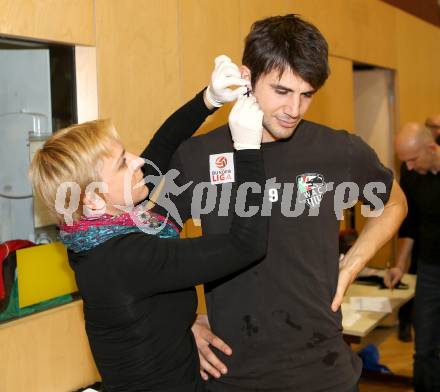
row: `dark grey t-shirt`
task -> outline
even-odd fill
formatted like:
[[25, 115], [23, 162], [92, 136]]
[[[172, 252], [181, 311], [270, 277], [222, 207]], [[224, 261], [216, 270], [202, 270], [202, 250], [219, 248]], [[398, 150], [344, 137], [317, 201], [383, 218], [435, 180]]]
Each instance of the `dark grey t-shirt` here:
[[[229, 357], [217, 352], [230, 371], [211, 386], [212, 390], [225, 392], [243, 390], [274, 391], [343, 391], [355, 384], [360, 375], [361, 362], [342, 339], [341, 312], [333, 313], [330, 306], [336, 291], [338, 276], [338, 237], [339, 231], [338, 206], [335, 213], [335, 197], [337, 193], [345, 194], [345, 199], [357, 199], [356, 193], [349, 194], [343, 191], [351, 181], [351, 188], [359, 187], [359, 200], [374, 206], [388, 201], [393, 179], [392, 172], [380, 163], [374, 151], [358, 137], [344, 131], [338, 131], [307, 121], [302, 121], [290, 139], [262, 144], [266, 175], [269, 182], [263, 210], [271, 216], [267, 256], [260, 262], [241, 272], [205, 286], [209, 319], [213, 331], [233, 348], [233, 355]], [[195, 181], [190, 188], [174, 200], [184, 220], [191, 217], [191, 199], [197, 183], [229, 178], [230, 172], [223, 172], [221, 166], [230, 169], [223, 160], [210, 159], [210, 155], [234, 152], [228, 127], [224, 126], [208, 134], [190, 139], [181, 146], [175, 155], [171, 166], [180, 171], [179, 182]], [[230, 214], [218, 213], [231, 190], [230, 208], [234, 208], [236, 188], [234, 182], [205, 186], [218, 193], [217, 202], [210, 213], [201, 215], [203, 234], [208, 235], [227, 232], [230, 222]], [[368, 188], [364, 197], [365, 186], [372, 182], [382, 182], [383, 186]]]

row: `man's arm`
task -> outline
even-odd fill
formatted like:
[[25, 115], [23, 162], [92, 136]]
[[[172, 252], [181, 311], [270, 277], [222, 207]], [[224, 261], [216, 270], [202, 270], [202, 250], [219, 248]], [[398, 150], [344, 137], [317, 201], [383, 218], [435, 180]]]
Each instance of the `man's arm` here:
[[388, 202], [386, 203], [380, 216], [368, 218], [366, 223], [357, 240], [347, 253], [341, 263], [340, 268], [338, 284], [336, 294], [333, 300], [331, 307], [334, 312], [338, 310], [343, 300], [343, 297], [347, 289], [359, 273], [382, 246], [386, 244], [398, 230], [407, 213], [407, 206], [406, 199], [400, 187], [396, 181], [393, 181], [391, 192]]
[[387, 287], [392, 288], [399, 282], [403, 275], [403, 274], [407, 272], [410, 266], [410, 261], [417, 234], [417, 230], [419, 223], [417, 208], [412, 196], [415, 185], [405, 164], [403, 163], [400, 170], [401, 175], [400, 182], [401, 188], [407, 199], [408, 209], [408, 213], [399, 230], [399, 234], [398, 247], [395, 266], [387, 271], [384, 278], [384, 283]]
[[398, 248], [395, 266], [387, 271], [384, 278], [384, 284], [389, 288], [393, 288], [401, 279], [404, 274], [407, 273], [410, 265], [411, 254], [414, 246], [414, 239], [409, 237], [404, 238], [399, 238], [398, 243]]

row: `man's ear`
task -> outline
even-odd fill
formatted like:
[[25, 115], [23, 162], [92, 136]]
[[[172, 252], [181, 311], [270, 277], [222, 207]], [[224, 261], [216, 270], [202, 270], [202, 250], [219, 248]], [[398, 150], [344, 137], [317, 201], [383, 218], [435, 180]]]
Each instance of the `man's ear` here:
[[242, 78], [246, 80], [251, 81], [251, 73], [250, 69], [246, 66], [245, 65], [241, 65], [239, 68], [241, 75]]

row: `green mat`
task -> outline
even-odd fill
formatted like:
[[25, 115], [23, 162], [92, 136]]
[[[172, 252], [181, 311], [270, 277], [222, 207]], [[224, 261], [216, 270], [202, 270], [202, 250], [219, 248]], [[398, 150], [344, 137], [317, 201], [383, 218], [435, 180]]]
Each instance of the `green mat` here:
[[3, 321], [11, 319], [28, 315], [34, 313], [38, 311], [44, 310], [60, 305], [70, 302], [74, 299], [71, 295], [64, 295], [59, 297], [22, 308], [19, 307], [18, 288], [18, 284], [17, 279], [15, 279], [11, 292], [8, 305], [4, 311], [0, 313], [0, 321]]

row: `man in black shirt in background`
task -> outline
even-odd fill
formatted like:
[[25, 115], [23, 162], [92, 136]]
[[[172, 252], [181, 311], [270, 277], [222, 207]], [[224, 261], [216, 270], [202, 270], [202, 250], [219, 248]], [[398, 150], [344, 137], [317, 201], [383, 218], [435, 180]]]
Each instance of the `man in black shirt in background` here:
[[403, 163], [400, 183], [408, 201], [408, 214], [399, 231], [400, 238], [396, 266], [388, 271], [385, 282], [390, 288], [394, 286], [408, 269], [410, 257], [415, 243], [417, 242], [417, 280], [414, 315], [415, 339], [414, 379], [415, 391], [440, 391], [440, 234], [440, 147], [434, 140], [432, 133], [421, 124], [410, 123], [403, 126], [396, 138], [396, 151], [399, 158]]
[[[322, 125], [303, 120], [315, 93], [325, 82], [329, 74], [327, 43], [316, 27], [293, 14], [268, 18], [255, 23], [246, 39], [240, 75], [251, 81], [252, 91], [264, 113], [262, 149], [266, 173], [266, 200], [262, 210], [270, 216], [270, 230], [267, 256], [260, 262], [238, 274], [205, 286], [208, 315], [200, 315], [192, 327], [199, 350], [202, 378], [208, 379], [207, 388], [210, 392], [281, 391], [310, 392], [323, 390], [337, 392], [355, 391], [361, 370], [361, 362], [343, 340], [340, 305], [347, 288], [370, 259], [396, 232], [406, 212], [405, 198], [391, 172], [380, 163], [375, 152], [358, 137], [345, 131], [336, 131]], [[183, 221], [191, 217], [200, 217], [204, 236], [224, 232], [230, 225], [231, 208], [243, 208], [235, 197], [233, 148], [229, 128], [225, 125], [205, 135], [190, 139], [178, 149], [170, 166], [182, 173], [178, 179], [183, 184], [193, 181], [192, 185], [175, 200]], [[358, 199], [367, 204], [364, 208], [374, 212], [356, 242], [339, 265], [338, 233], [343, 209], [352, 206]], [[213, 205], [209, 205], [210, 195], [216, 195]], [[200, 189], [206, 190], [201, 198]]]
[[[412, 342], [413, 311], [414, 299], [411, 299], [399, 309], [399, 326], [398, 339], [404, 342]], [[431, 131], [432, 135], [436, 142], [436, 143], [440, 145], [440, 114], [434, 114], [426, 118], [425, 126]], [[417, 272], [417, 258], [418, 260], [417, 251], [418, 243], [415, 241], [412, 247], [411, 256], [409, 262], [409, 268], [407, 263], [407, 273], [416, 274]], [[402, 266], [405, 262], [398, 260], [405, 254], [401, 251], [406, 247], [402, 248], [400, 242], [399, 245], [399, 250], [397, 256], [397, 260], [396, 264]], [[407, 169], [403, 162], [401, 169], [401, 174], [405, 180]], [[388, 275], [386, 284], [390, 285], [391, 275]], [[404, 239], [400, 241], [404, 245]]]

